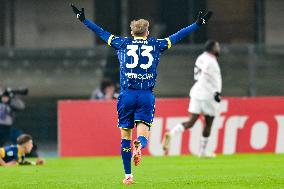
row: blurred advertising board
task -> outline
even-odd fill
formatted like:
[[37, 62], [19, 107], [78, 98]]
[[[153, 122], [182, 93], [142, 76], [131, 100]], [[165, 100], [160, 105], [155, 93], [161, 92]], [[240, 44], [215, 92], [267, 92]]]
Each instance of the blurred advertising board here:
[[[214, 121], [208, 148], [218, 153], [224, 154], [245, 153], [284, 153], [284, 97], [271, 97], [241, 98], [233, 97], [231, 98], [224, 98], [219, 107], [219, 114]], [[60, 156], [111, 156], [120, 154], [120, 132], [117, 126], [117, 122], [116, 101], [60, 101], [58, 104], [58, 146]], [[163, 155], [162, 145], [161, 143], [163, 134], [168, 130], [172, 128], [178, 123], [187, 120], [189, 115], [187, 111], [189, 100], [188, 98], [158, 98], [156, 101], [156, 113], [149, 140], [149, 144], [144, 154], [159, 156]], [[177, 136], [171, 140], [170, 146], [169, 155], [192, 154], [197, 154], [199, 149], [200, 141], [200, 137], [205, 123], [202, 115], [193, 128]]]

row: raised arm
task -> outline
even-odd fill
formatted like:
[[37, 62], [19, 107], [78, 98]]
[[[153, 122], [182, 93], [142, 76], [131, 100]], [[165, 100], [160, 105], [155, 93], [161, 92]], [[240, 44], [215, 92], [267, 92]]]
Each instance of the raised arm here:
[[105, 42], [110, 45], [110, 42], [113, 36], [110, 32], [106, 31], [96, 24], [90, 20], [86, 19], [83, 22], [85, 26], [86, 26], [97, 34], [97, 36], [98, 36]]
[[200, 11], [198, 14], [196, 22], [180, 30], [174, 34], [165, 39], [167, 39], [169, 40], [170, 46], [175, 44], [187, 36], [201, 27], [201, 26], [206, 24], [212, 15], [213, 13], [211, 11], [207, 12], [204, 14]]
[[96, 33], [96, 35], [100, 37], [103, 41], [109, 45], [111, 45], [112, 39], [115, 37], [110, 32], [106, 31], [96, 24], [90, 20], [85, 18], [84, 8], [80, 8], [82, 9], [80, 10], [75, 6], [72, 3], [71, 5], [72, 9], [74, 13], [75, 13], [77, 18], [86, 26], [90, 29]]

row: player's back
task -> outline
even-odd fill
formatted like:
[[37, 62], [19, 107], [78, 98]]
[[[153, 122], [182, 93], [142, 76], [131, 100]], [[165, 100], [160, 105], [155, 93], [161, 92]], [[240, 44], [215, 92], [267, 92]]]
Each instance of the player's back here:
[[[161, 52], [171, 47], [194, 31], [196, 31], [201, 25], [205, 24], [212, 14], [210, 11], [203, 16], [202, 17], [200, 13], [196, 22], [182, 29], [166, 38], [162, 39], [148, 38], [150, 39], [144, 39], [141, 37], [137, 37], [137, 34], [134, 38], [125, 38], [114, 35], [100, 27], [94, 23], [90, 20], [84, 18], [83, 22], [87, 27], [93, 31], [104, 41], [109, 45], [116, 49], [120, 63], [120, 78], [121, 90], [125, 89], [152, 90], [155, 85], [157, 73], [157, 68], [159, 61]], [[74, 6], [73, 10], [78, 11]], [[135, 32], [132, 31], [132, 34], [135, 35]], [[142, 33], [136, 32], [142, 36]]]
[[121, 89], [152, 90], [155, 86], [157, 74], [157, 67], [159, 63], [160, 59], [160, 55], [162, 51], [166, 50], [168, 47], [168, 41], [165, 39], [161, 39], [161, 40], [153, 38], [146, 39], [140, 38], [123, 38], [123, 42], [117, 50], [118, 57], [120, 64], [120, 81]]

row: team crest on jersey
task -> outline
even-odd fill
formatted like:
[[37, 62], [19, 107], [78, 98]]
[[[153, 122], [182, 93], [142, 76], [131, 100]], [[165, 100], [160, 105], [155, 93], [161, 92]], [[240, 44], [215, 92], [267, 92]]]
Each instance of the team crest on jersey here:
[[13, 156], [13, 151], [9, 151], [8, 153], [7, 151], [7, 156]]

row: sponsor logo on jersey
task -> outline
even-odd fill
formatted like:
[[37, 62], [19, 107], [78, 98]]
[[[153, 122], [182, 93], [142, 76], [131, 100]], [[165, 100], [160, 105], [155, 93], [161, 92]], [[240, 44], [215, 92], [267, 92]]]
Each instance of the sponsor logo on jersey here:
[[13, 151], [8, 151], [7, 154], [7, 156], [13, 156]]
[[154, 75], [152, 74], [141, 74], [131, 73], [127, 73], [124, 75], [130, 79], [136, 79], [145, 80], [149, 80], [154, 78]]

